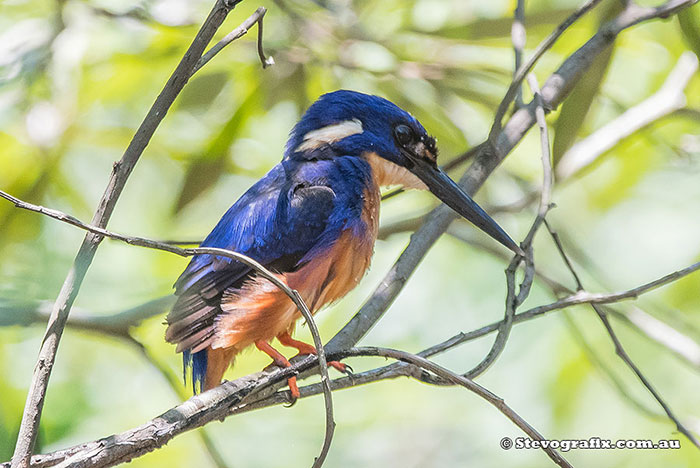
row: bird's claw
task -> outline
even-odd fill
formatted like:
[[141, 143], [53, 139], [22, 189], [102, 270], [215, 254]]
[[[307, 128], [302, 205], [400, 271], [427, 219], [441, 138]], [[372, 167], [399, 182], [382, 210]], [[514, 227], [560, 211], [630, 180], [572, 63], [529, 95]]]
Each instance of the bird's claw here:
[[301, 396], [297, 384], [296, 376], [291, 376], [287, 381], [289, 389], [289, 403], [284, 407], [290, 408], [295, 405], [297, 401]]
[[327, 363], [329, 367], [333, 367], [334, 368], [340, 372], [350, 377], [354, 377], [354, 372], [353, 368], [349, 365], [338, 361], [330, 361]]

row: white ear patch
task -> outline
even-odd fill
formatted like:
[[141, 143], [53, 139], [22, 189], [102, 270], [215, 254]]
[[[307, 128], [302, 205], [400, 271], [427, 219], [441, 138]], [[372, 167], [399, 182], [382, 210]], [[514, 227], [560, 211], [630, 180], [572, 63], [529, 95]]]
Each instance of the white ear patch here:
[[352, 119], [311, 131], [305, 134], [303, 138], [303, 142], [295, 149], [295, 152], [315, 149], [327, 144], [340, 140], [351, 135], [363, 133], [362, 123], [357, 119]]

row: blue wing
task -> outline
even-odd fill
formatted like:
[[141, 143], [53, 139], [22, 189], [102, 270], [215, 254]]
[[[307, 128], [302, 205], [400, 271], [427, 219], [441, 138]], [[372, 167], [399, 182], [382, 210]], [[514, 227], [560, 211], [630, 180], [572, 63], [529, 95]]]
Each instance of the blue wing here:
[[[310, 251], [332, 241], [333, 210], [337, 196], [324, 177], [302, 177], [288, 164], [280, 164], [246, 192], [227, 212], [201, 245], [229, 249], [251, 257], [270, 269], [282, 272], [292, 271], [302, 265]], [[200, 255], [194, 257], [175, 284], [177, 301], [167, 318], [166, 340], [177, 344], [177, 351], [186, 351], [186, 365], [189, 356], [206, 348], [214, 337], [216, 316], [222, 313], [220, 306], [221, 297], [227, 289], [240, 287], [254, 272], [246, 265], [228, 258], [209, 255]]]

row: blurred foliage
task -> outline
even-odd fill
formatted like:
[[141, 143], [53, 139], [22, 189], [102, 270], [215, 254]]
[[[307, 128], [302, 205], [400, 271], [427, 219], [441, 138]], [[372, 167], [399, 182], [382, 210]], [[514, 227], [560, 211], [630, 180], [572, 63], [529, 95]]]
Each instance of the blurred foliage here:
[[[110, 226], [113, 230], [161, 239], [201, 240], [235, 198], [280, 159], [286, 136], [304, 108], [321, 93], [344, 87], [381, 94], [412, 112], [439, 140], [442, 164], [486, 138], [494, 110], [510, 82], [513, 64], [510, 30], [515, 1], [401, 0], [280, 0], [266, 2], [265, 47], [277, 64], [263, 71], [256, 55], [255, 31], [229, 46], [191, 80], [147, 148], [120, 200]], [[90, 220], [111, 168], [196, 32], [212, 2], [201, 0], [151, 0], [115, 2], [100, 0], [2, 0], [0, 14], [0, 188], [21, 198]], [[686, 90], [688, 111], [671, 114], [624, 140], [590, 167], [556, 186], [550, 220], [570, 246], [578, 246], [576, 261], [589, 288], [603, 291], [630, 288], [697, 261], [700, 255], [700, 162], [700, 80], [696, 75]], [[549, 438], [679, 438], [671, 422], [642, 412], [611, 382], [603, 367], [611, 370], [632, 398], [659, 413], [659, 408], [620, 361], [596, 317], [583, 307], [571, 309], [569, 323], [558, 314], [516, 326], [501, 359], [479, 381], [505, 399], [527, 420]], [[498, 440], [521, 435], [501, 414], [463, 390], [434, 388], [401, 379], [336, 393], [337, 434], [327, 466], [548, 466], [540, 451], [501, 451]], [[182, 366], [172, 347], [163, 341], [162, 312], [131, 330], [161, 368], [150, 363], [133, 343], [87, 331], [70, 330], [64, 335], [42, 420], [40, 450], [48, 451], [121, 431], [141, 423], [178, 402], [185, 388], [170, 388]], [[397, 302], [363, 342], [417, 351], [455, 334], [500, 319], [503, 309], [505, 265], [482, 250], [444, 236], [422, 264]], [[668, 20], [646, 23], [624, 33], [608, 52], [600, 56], [563, 106], [549, 115], [556, 161], [572, 145], [655, 92], [684, 50], [700, 53], [700, 6]], [[30, 304], [55, 298], [84, 233], [70, 227], [0, 202], [0, 299]], [[240, 415], [206, 429], [229, 466], [306, 466], [319, 449], [323, 431], [322, 400], [301, 400], [293, 409], [275, 408]], [[100, 248], [75, 306], [83, 316], [104, 317], [167, 294], [187, 260], [106, 241]], [[0, 460], [10, 456], [43, 328], [0, 306], [0, 448]], [[663, 396], [690, 427], [700, 431], [699, 369], [616, 320], [621, 340]], [[533, 130], [489, 180], [478, 199], [487, 206], [516, 202], [541, 185], [539, 135]], [[639, 299], [638, 306], [700, 342], [700, 278], [697, 274]], [[700, 454], [685, 438], [679, 451], [579, 451], [566, 454], [573, 464], [618, 467], [699, 466]], [[323, 339], [331, 338], [369, 294], [409, 239], [405, 232], [378, 243], [372, 270], [355, 292], [319, 317]], [[610, 0], [573, 25], [536, 66], [536, 75], [542, 83], [568, 55], [581, 46], [620, 5]], [[527, 55], [579, 4], [573, 0], [526, 1]], [[208, 465], [211, 461], [196, 434], [176, 438], [167, 448], [131, 462], [136, 467]], [[382, 224], [408, 218], [429, 209], [436, 202], [426, 194], [406, 193], [383, 204]], [[436, 359], [454, 370], [467, 369], [480, 360], [492, 342], [485, 338]], [[539, 268], [566, 284], [573, 284], [546, 235], [539, 235], [535, 246]], [[523, 237], [536, 209], [533, 205], [520, 212], [500, 214], [499, 221], [518, 237]], [[230, 378], [255, 371], [267, 364], [266, 358], [252, 351], [240, 357]], [[223, 37], [260, 5], [246, 1], [237, 7], [216, 37]], [[525, 306], [551, 301], [551, 293], [538, 286]], [[351, 362], [356, 371], [384, 361], [358, 359]]]

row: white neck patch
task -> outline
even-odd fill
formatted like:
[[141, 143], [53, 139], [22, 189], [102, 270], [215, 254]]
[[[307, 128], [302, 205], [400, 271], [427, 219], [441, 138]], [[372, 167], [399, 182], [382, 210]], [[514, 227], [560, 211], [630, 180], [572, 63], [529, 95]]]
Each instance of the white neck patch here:
[[295, 152], [302, 151], [312, 150], [339, 140], [351, 135], [363, 133], [363, 129], [361, 121], [357, 119], [352, 119], [311, 131], [305, 134], [302, 142], [295, 150]]

